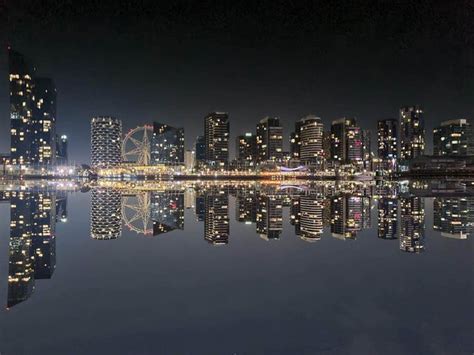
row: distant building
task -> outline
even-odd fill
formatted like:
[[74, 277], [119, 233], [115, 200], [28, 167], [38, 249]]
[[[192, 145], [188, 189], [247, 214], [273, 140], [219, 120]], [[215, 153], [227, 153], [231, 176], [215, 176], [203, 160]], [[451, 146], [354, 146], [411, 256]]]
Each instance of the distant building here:
[[223, 168], [227, 166], [229, 161], [229, 121], [227, 113], [219, 112], [214, 112], [207, 115], [204, 119], [205, 154], [207, 163], [211, 166]]
[[441, 125], [433, 130], [433, 154], [436, 156], [445, 156], [459, 155], [463, 156], [468, 155], [474, 155], [474, 141], [473, 128], [466, 119], [457, 119], [455, 120], [445, 121], [441, 123]]
[[383, 120], [379, 120], [377, 124], [377, 149], [378, 157], [382, 163], [382, 167], [386, 170], [391, 170], [395, 169], [398, 158], [398, 121], [395, 119], [385, 119]]
[[184, 128], [176, 128], [163, 123], [155, 122], [153, 124], [153, 133], [151, 145], [151, 165], [162, 164], [180, 164], [184, 163]]
[[56, 160], [57, 164], [67, 164], [68, 162], [68, 138], [65, 134], [60, 136], [56, 135]]
[[30, 161], [32, 164], [49, 165], [56, 163], [56, 88], [52, 80], [48, 78], [34, 78], [33, 98], [34, 102], [33, 107], [33, 113], [31, 141], [31, 154]]
[[362, 133], [360, 127], [358, 127], [355, 118], [342, 118], [332, 122], [331, 129], [331, 160], [344, 164], [356, 162], [361, 162], [363, 157], [363, 150]]
[[91, 122], [91, 163], [92, 167], [103, 167], [116, 166], [122, 162], [122, 124], [121, 120], [108, 116], [99, 116], [93, 118]]
[[409, 106], [400, 108], [400, 159], [404, 165], [411, 160], [425, 154], [425, 140], [424, 117], [422, 108], [419, 106]]
[[273, 161], [274, 162], [282, 160], [283, 142], [283, 129], [278, 118], [266, 117], [261, 120], [257, 126], [256, 140], [258, 157], [259, 162]]
[[302, 161], [309, 162], [320, 161], [323, 157], [323, 138], [324, 126], [320, 118], [315, 116], [309, 115], [302, 119], [301, 119], [299, 124], [295, 126], [295, 130], [299, 128], [299, 132], [295, 132], [295, 136], [299, 137], [299, 151], [299, 156]]
[[257, 158], [257, 154], [256, 137], [253, 133], [245, 133], [245, 135], [239, 135], [236, 139], [236, 143], [237, 159], [241, 164], [252, 165], [256, 162]]
[[34, 104], [33, 97], [33, 92], [34, 84], [33, 77], [34, 71], [23, 55], [9, 48], [8, 53], [9, 57], [10, 111], [11, 161], [13, 165], [24, 164], [30, 164], [32, 155], [31, 148], [33, 137], [33, 108]]

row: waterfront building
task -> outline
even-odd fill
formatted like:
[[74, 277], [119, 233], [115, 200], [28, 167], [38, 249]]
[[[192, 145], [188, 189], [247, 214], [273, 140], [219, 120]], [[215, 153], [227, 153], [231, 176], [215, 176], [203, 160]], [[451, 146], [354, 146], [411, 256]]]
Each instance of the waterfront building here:
[[10, 147], [11, 163], [14, 165], [27, 165], [31, 163], [32, 152], [31, 152], [33, 129], [33, 108], [34, 104], [33, 97], [33, 92], [34, 84], [33, 77], [34, 71], [23, 55], [9, 47], [8, 49], [9, 65], [9, 81], [10, 103], [10, 126], [11, 148]]
[[121, 236], [122, 220], [121, 209], [122, 197], [120, 192], [112, 189], [93, 189], [91, 192], [91, 239], [103, 240], [116, 239]]
[[206, 159], [206, 145], [205, 136], [198, 136], [196, 139], [195, 144], [196, 162], [204, 162]]
[[38, 165], [53, 165], [56, 161], [56, 88], [53, 81], [48, 78], [35, 78], [33, 90], [33, 113], [31, 131], [31, 140], [30, 163]]
[[323, 198], [319, 196], [311, 194], [300, 196], [299, 201], [299, 232], [298, 234], [303, 240], [310, 241], [320, 240], [323, 232]]
[[151, 165], [166, 164], [180, 164], [184, 163], [184, 128], [176, 128], [166, 124], [157, 122], [153, 122], [153, 134], [151, 144]]
[[438, 156], [451, 156], [455, 155], [457, 156], [474, 155], [474, 141], [473, 128], [469, 122], [465, 119], [457, 119], [442, 122], [441, 125], [433, 130], [433, 155]]
[[425, 153], [425, 140], [424, 117], [423, 111], [421, 107], [417, 105], [413, 106], [400, 107], [400, 159], [403, 166], [406, 166], [409, 161], [422, 155]]
[[153, 223], [153, 235], [155, 236], [161, 234], [170, 232], [174, 230], [184, 230], [184, 193], [164, 193], [156, 192], [151, 194], [151, 215]]
[[206, 161], [210, 166], [218, 168], [224, 168], [228, 165], [229, 159], [229, 149], [228, 145], [229, 141], [229, 123], [228, 114], [223, 112], [214, 112], [209, 114], [204, 118], [205, 156]]
[[398, 157], [398, 121], [395, 119], [386, 119], [382, 120], [379, 120], [377, 124], [377, 151], [379, 160], [381, 161], [382, 167], [385, 170], [395, 170]]
[[60, 136], [56, 135], [56, 161], [58, 165], [63, 165], [68, 163], [68, 138], [65, 134]]
[[331, 160], [342, 164], [353, 163], [358, 163], [362, 162], [363, 156], [363, 150], [362, 133], [360, 127], [358, 127], [355, 118], [342, 118], [332, 122], [331, 129]]
[[464, 197], [453, 197], [445, 198], [435, 197], [433, 203], [433, 229], [439, 231], [443, 237], [458, 239], [465, 239], [473, 233], [474, 229], [474, 198], [469, 196]]
[[122, 121], [116, 118], [108, 116], [98, 116], [91, 119], [91, 163], [92, 167], [107, 167], [119, 165], [122, 161]]
[[248, 166], [253, 166], [257, 159], [257, 153], [256, 136], [251, 133], [246, 133], [243, 135], [239, 135], [236, 139], [236, 143], [237, 159], [240, 164], [244, 164]]
[[[320, 118], [315, 116], [310, 115], [300, 120], [299, 124], [295, 125], [295, 136], [299, 137], [296, 142], [299, 149], [299, 158], [305, 162], [320, 162], [323, 157], [323, 138], [324, 126]], [[297, 132], [298, 128], [300, 132]]]
[[280, 124], [280, 120], [275, 117], [264, 117], [257, 125], [256, 136], [257, 152], [258, 162], [268, 162], [266, 161], [279, 162], [282, 160], [283, 144], [283, 129]]

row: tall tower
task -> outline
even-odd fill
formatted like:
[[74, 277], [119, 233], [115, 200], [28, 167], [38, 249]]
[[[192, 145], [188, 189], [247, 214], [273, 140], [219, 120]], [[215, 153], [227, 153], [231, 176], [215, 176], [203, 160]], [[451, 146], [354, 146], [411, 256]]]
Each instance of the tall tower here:
[[35, 78], [33, 91], [34, 95], [32, 127], [31, 156], [31, 161], [33, 164], [48, 165], [56, 163], [56, 88], [52, 79], [48, 78]]
[[153, 133], [151, 151], [151, 164], [174, 163], [184, 163], [184, 128], [177, 128], [158, 122], [153, 122]]
[[205, 195], [205, 207], [204, 230], [204, 238], [209, 242], [216, 245], [223, 244], [228, 244], [229, 236], [229, 227], [228, 204], [228, 194], [222, 190], [217, 192], [213, 192]]
[[229, 122], [227, 113], [219, 112], [214, 112], [209, 114], [204, 118], [205, 146], [206, 161], [213, 166], [222, 168], [227, 166], [229, 158], [229, 151], [228, 147], [229, 137]]
[[237, 159], [241, 163], [245, 163], [249, 165], [253, 165], [257, 157], [256, 136], [251, 133], [246, 133], [245, 135], [241, 135], [236, 138]]
[[473, 129], [469, 122], [465, 119], [458, 119], [456, 120], [451, 120], [442, 122], [441, 125], [433, 130], [433, 154], [437, 156], [451, 156], [474, 155], [474, 142]]
[[262, 162], [269, 161], [281, 161], [283, 157], [283, 129], [280, 124], [280, 120], [275, 117], [266, 117], [261, 120], [257, 126], [256, 140], [258, 156], [258, 161]]
[[300, 120], [300, 124], [294, 128], [300, 128], [300, 132], [297, 133], [300, 139], [300, 159], [304, 161], [312, 161], [321, 160], [323, 157], [323, 138], [324, 126], [320, 118], [315, 116], [310, 115]]
[[356, 160], [362, 160], [363, 150], [362, 133], [360, 127], [357, 126], [355, 118], [342, 118], [332, 122], [331, 129], [331, 160], [344, 164]]
[[11, 158], [12, 164], [30, 164], [32, 136], [33, 132], [33, 89], [34, 85], [33, 78], [33, 70], [23, 55], [9, 48], [8, 52], [9, 58], [10, 106]]
[[424, 154], [425, 150], [425, 135], [423, 111], [421, 107], [417, 105], [414, 106], [400, 107], [400, 159], [405, 162], [408, 162], [413, 159]]
[[383, 160], [397, 160], [398, 156], [398, 128], [397, 130], [398, 123], [396, 119], [386, 119], [382, 120], [379, 120], [377, 124], [377, 147], [378, 157]]
[[116, 166], [122, 162], [121, 150], [122, 144], [122, 124], [121, 120], [108, 116], [100, 116], [92, 118], [91, 122], [91, 163], [92, 167], [101, 167]]

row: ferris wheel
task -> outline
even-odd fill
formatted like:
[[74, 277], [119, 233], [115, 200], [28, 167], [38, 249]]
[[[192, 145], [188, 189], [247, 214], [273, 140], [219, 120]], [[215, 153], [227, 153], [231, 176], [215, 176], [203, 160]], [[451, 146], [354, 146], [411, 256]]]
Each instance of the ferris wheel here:
[[139, 165], [149, 165], [151, 158], [150, 152], [151, 146], [151, 139], [153, 132], [153, 126], [148, 125], [137, 127], [129, 131], [125, 137], [122, 144], [122, 157], [124, 162], [133, 162]]
[[122, 199], [122, 219], [124, 223], [130, 230], [143, 235], [153, 235], [153, 223], [151, 215], [151, 200], [149, 192], [142, 192], [135, 195], [125, 195]]

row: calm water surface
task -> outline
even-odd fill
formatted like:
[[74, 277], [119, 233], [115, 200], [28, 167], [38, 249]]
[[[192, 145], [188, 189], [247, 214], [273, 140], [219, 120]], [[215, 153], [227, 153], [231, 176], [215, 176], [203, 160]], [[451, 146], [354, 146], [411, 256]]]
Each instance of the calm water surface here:
[[65, 192], [39, 188], [0, 192], [0, 295], [3, 305], [0, 312], [0, 353], [5, 354], [468, 354], [473, 353], [473, 256], [474, 198], [466, 196], [420, 197], [394, 190], [379, 190], [375, 187], [340, 189], [334, 186], [293, 188], [250, 185], [246, 186], [173, 186], [151, 192], [133, 189], [97, 189]]

